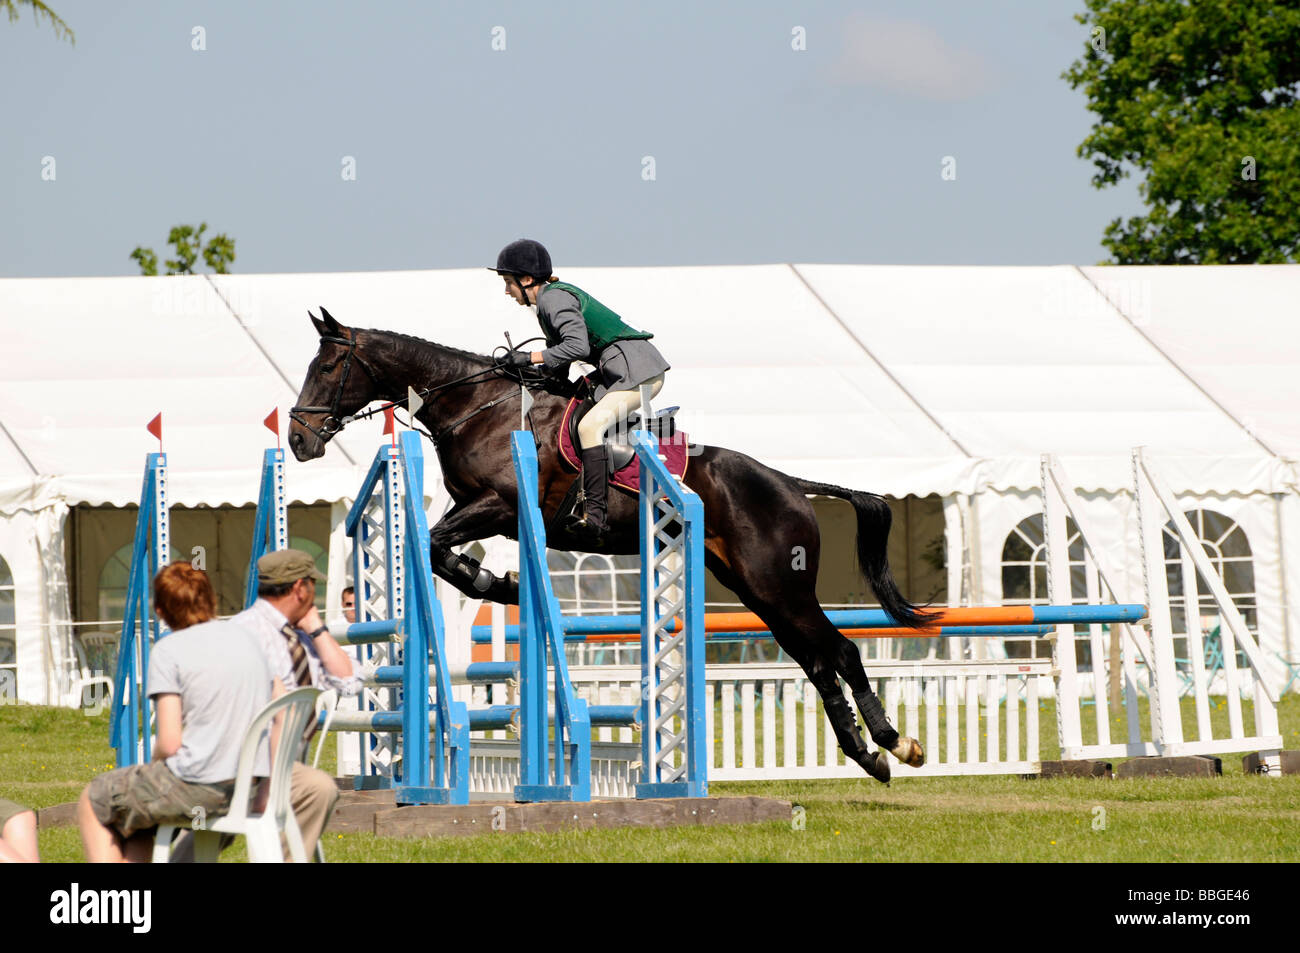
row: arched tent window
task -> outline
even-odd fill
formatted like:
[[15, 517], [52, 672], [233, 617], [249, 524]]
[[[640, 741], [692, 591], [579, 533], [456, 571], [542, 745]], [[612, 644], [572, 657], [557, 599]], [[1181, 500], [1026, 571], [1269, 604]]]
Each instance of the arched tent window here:
[[[1042, 514], [1035, 514], [1021, 521], [1007, 536], [1002, 552], [1002, 602], [1006, 605], [1031, 605], [1048, 604], [1046, 541]], [[1067, 516], [1066, 521], [1071, 586], [1070, 601], [1076, 603], [1086, 602], [1085, 547], [1082, 537], [1073, 520]], [[1030, 658], [1051, 657], [1050, 646], [1039, 637], [1010, 637], [1004, 640], [1008, 658]]]
[[[119, 622], [123, 619], [126, 596], [129, 584], [131, 559], [133, 554], [133, 543], [128, 543], [116, 550], [106, 561], [100, 572], [98, 582], [98, 619], [102, 622]], [[180, 561], [186, 557], [173, 545], [169, 561]]]
[[639, 611], [639, 557], [548, 551], [547, 559], [553, 588], [562, 610], [567, 614], [619, 614]]
[[[1251, 545], [1243, 528], [1228, 516], [1213, 510], [1199, 509], [1184, 513], [1229, 594], [1251, 630], [1255, 631], [1257, 602]], [[1171, 522], [1165, 525], [1163, 535], [1166, 572], [1174, 632], [1185, 636], [1187, 595], [1184, 586], [1179, 540]], [[1217, 608], [1203, 577], [1197, 572], [1196, 577], [1203, 631], [1208, 634], [1219, 624]]]
[[0, 555], [0, 701], [16, 701], [17, 697], [16, 620], [15, 586], [12, 573], [6, 561]]
[[[567, 614], [599, 615], [639, 613], [639, 557], [549, 551], [547, 557], [554, 592], [562, 610]], [[639, 642], [602, 645], [573, 644], [569, 646], [570, 663], [585, 664], [612, 660], [616, 664], [634, 664], [639, 662], [640, 653]]]

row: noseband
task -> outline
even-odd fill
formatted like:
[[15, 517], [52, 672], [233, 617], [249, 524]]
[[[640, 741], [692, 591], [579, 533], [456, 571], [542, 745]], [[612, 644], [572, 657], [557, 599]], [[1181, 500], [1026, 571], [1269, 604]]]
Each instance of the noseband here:
[[[357, 342], [355, 338], [322, 335], [320, 339], [323, 343], [347, 344], [348, 350], [343, 362], [343, 371], [336, 391], [331, 406], [295, 406], [290, 409], [289, 417], [311, 432], [324, 443], [353, 420], [351, 416], [341, 418], [338, 416], [342, 399], [345, 392], [351, 369], [354, 360], [367, 374], [375, 385], [379, 387], [379, 381], [374, 371], [356, 352]], [[326, 414], [319, 429], [307, 422], [301, 414]]]

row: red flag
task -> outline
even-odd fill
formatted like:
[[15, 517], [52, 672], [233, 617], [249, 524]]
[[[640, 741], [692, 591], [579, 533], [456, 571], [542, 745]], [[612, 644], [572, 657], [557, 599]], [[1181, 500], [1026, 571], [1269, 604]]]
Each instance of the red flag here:
[[278, 442], [279, 437], [278, 422], [278, 406], [272, 410], [272, 411], [263, 421], [264, 425], [276, 435]]
[[160, 411], [147, 425], [147, 430], [159, 440], [161, 447], [162, 437], [162, 415]]
[[394, 408], [391, 404], [383, 408], [385, 419], [385, 426], [383, 432], [384, 435], [393, 434], [395, 430], [394, 417]]

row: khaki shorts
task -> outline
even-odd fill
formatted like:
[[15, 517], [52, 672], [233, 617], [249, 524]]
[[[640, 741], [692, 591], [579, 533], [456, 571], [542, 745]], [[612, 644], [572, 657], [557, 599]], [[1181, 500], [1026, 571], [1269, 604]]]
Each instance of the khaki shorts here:
[[154, 761], [146, 764], [128, 766], [97, 776], [88, 787], [89, 800], [97, 819], [126, 838], [164, 823], [191, 825], [197, 818], [226, 813], [234, 790], [234, 781], [211, 784], [184, 781], [176, 776], [163, 762]]
[[12, 801], [0, 797], [0, 833], [2, 833], [4, 826], [14, 817], [32, 810], [32, 809]]

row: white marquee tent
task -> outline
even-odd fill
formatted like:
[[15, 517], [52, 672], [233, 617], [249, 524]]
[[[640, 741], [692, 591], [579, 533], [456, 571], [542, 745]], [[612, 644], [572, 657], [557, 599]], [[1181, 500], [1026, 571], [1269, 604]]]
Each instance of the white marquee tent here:
[[[1300, 330], [1292, 315], [1300, 295], [1300, 266], [1172, 267], [958, 267], [773, 265], [730, 267], [566, 270], [563, 275], [651, 331], [673, 366], [660, 402], [683, 405], [680, 421], [694, 440], [738, 449], [790, 473], [898, 497], [936, 495], [943, 498], [951, 605], [1002, 601], [1004, 548], [1018, 524], [1039, 512], [1040, 453], [1057, 453], [1104, 539], [1092, 540], [1125, 568], [1132, 601], [1141, 601], [1141, 576], [1132, 511], [1130, 448], [1145, 445], [1186, 510], [1205, 510], [1248, 541], [1250, 572], [1236, 592], [1249, 604], [1277, 682], [1300, 654], [1300, 621], [1288, 608], [1300, 594]], [[269, 436], [259, 422], [276, 405], [284, 421], [317, 342], [305, 314], [323, 303], [343, 324], [387, 328], [478, 351], [538, 334], [535, 319], [504, 296], [498, 278], [483, 270], [393, 273], [0, 280], [0, 596], [12, 605], [11, 631], [22, 698], [36, 702], [52, 697], [53, 650], [70, 620], [63, 536], [69, 506], [137, 503], [144, 455], [158, 447], [143, 425], [162, 411], [173, 506], [256, 503], [256, 465]], [[302, 465], [290, 459], [287, 482], [294, 500], [341, 504], [358, 485], [380, 434], [372, 420], [337, 437], [325, 459]], [[446, 504], [432, 466], [428, 480], [435, 516]]]

